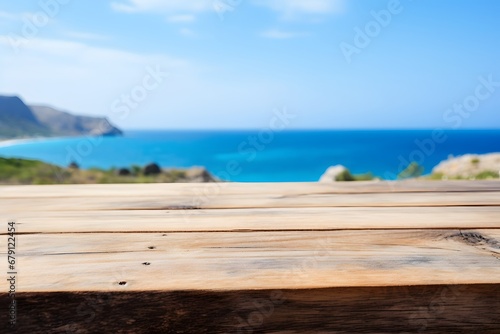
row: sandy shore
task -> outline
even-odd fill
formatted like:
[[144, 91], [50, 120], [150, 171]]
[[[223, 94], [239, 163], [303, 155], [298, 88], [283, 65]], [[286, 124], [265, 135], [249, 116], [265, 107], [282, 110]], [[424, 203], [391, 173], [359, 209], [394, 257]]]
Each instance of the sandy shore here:
[[30, 138], [28, 139], [6, 139], [4, 140], [0, 139], [0, 148], [3, 147], [13, 146], [16, 145], [29, 142], [37, 141], [37, 139]]
[[40, 137], [36, 138], [30, 138], [10, 139], [0, 139], [0, 148], [5, 147], [13, 146], [21, 144], [28, 143], [44, 141], [59, 140], [64, 139], [77, 138], [79, 137]]

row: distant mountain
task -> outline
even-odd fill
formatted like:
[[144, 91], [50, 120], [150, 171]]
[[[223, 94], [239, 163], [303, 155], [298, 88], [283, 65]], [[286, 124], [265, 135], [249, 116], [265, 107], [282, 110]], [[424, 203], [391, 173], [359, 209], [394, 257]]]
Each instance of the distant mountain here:
[[0, 96], [0, 138], [33, 137], [65, 136], [100, 135], [110, 136], [121, 135], [122, 131], [112, 125], [106, 118], [83, 116], [78, 116], [46, 106], [27, 106], [18, 96]]
[[52, 134], [50, 130], [46, 125], [41, 124], [35, 116], [30, 108], [18, 97], [12, 97], [0, 96], [0, 138], [11, 138], [29, 136], [48, 136]]
[[32, 105], [30, 108], [35, 116], [41, 124], [51, 129], [51, 131], [60, 135], [74, 136], [83, 135], [104, 135], [109, 136], [122, 135], [122, 131], [110, 124], [110, 123], [106, 118], [102, 118], [85, 116], [78, 116], [46, 106], [40, 106]]

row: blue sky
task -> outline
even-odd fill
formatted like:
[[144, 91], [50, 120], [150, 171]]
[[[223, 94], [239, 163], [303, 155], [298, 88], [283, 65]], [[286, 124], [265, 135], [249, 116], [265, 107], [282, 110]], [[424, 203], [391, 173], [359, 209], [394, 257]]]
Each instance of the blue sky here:
[[[454, 0], [364, 0], [67, 0], [12, 1], [0, 0], [0, 94], [17, 94], [29, 103], [46, 104], [77, 113], [105, 116], [123, 128], [214, 128], [219, 129], [260, 128], [268, 126], [276, 110], [286, 110], [295, 116], [288, 128], [500, 128], [500, 2], [493, 0], [476, 1]], [[466, 110], [455, 105], [467, 104]]]

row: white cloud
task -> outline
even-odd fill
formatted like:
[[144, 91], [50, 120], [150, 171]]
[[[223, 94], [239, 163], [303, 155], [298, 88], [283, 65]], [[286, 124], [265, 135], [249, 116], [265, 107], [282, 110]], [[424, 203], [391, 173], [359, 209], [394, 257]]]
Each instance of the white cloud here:
[[[0, 37], [0, 67], [2, 71], [0, 78], [0, 94], [18, 94], [27, 102], [33, 104], [47, 104], [79, 114], [104, 115], [120, 127], [131, 128], [234, 128], [235, 124], [244, 127], [259, 127], [268, 124], [273, 107], [279, 107], [276, 101], [287, 101], [289, 92], [279, 80], [274, 78], [258, 79], [251, 76], [246, 81], [225, 67], [209, 67], [183, 59], [165, 55], [135, 53], [111, 48], [97, 47], [81, 42], [36, 38], [28, 41], [18, 54], [12, 52], [8, 41]], [[158, 66], [169, 74], [161, 85], [155, 90], [150, 92], [145, 100], [125, 118], [113, 112], [113, 103], [124, 94], [129, 94], [134, 87], [143, 83], [147, 67], [156, 68]], [[235, 86], [231, 77], [240, 79], [241, 83]], [[242, 120], [242, 112], [246, 116]]]
[[196, 19], [197, 18], [193, 15], [185, 14], [181, 15], [173, 15], [168, 17], [167, 20], [168, 22], [173, 23], [190, 23], [195, 21]]
[[311, 15], [316, 16], [330, 14], [342, 11], [344, 3], [344, 0], [251, 0], [255, 5], [265, 7], [277, 12], [285, 19], [295, 19], [300, 18], [305, 15]]
[[[101, 59], [105, 62], [115, 59], [117, 61], [123, 61], [140, 63], [150, 58], [149, 56], [108, 48], [95, 47], [81, 42], [62, 40], [51, 39], [33, 38], [25, 41], [20, 57], [24, 58], [35, 55], [48, 57], [55, 56], [68, 61], [73, 60], [82, 64], [91, 64], [95, 61]], [[0, 45], [9, 45], [8, 40], [0, 37]]]
[[9, 20], [14, 20], [19, 19], [19, 16], [8, 12], [2, 11], [0, 11], [0, 19]]
[[195, 32], [188, 28], [183, 28], [179, 30], [180, 34], [187, 37], [192, 37], [196, 36]]
[[307, 35], [306, 33], [294, 32], [285, 31], [277, 29], [271, 29], [266, 31], [261, 34], [264, 37], [274, 39], [288, 39], [300, 37], [303, 37]]
[[169, 14], [178, 13], [195, 13], [209, 10], [213, 10], [212, 4], [214, 0], [123, 0], [111, 2], [112, 9], [116, 11], [131, 13], [140, 12], [160, 12]]
[[[219, 0], [116, 0], [111, 3], [112, 9], [119, 12], [132, 13], [156, 13], [168, 15], [168, 21], [176, 23], [181, 22], [191, 22], [195, 19], [195, 15], [204, 12], [215, 11], [214, 4]], [[266, 8], [278, 13], [282, 19], [288, 19], [293, 20], [305, 17], [310, 18], [315, 18], [342, 11], [346, 0], [243, 0], [248, 2], [253, 5]], [[230, 7], [234, 7], [230, 3], [236, 3], [241, 0], [236, 1], [232, 0], [221, 0]]]
[[108, 40], [110, 36], [108, 36], [97, 34], [82, 32], [72, 31], [68, 31], [64, 33], [65, 36], [76, 39], [85, 40]]
[[[117, 116], [111, 112], [112, 102], [125, 93], [129, 93], [132, 87], [142, 83], [147, 68], [160, 68], [165, 72], [172, 73], [178, 76], [189, 76], [196, 68], [186, 60], [165, 55], [133, 53], [116, 49], [92, 46], [85, 43], [72, 41], [36, 38], [28, 40], [19, 54], [12, 52], [8, 41], [0, 36], [0, 68], [2, 68], [2, 80], [0, 80], [0, 92], [8, 92], [22, 95], [28, 102], [49, 104], [81, 114], [91, 114], [107, 116], [118, 121]], [[163, 88], [159, 87], [158, 91], [153, 91], [143, 107], [161, 97]]]
[[[166, 22], [176, 24], [189, 24], [195, 22], [198, 14], [205, 12], [214, 11], [213, 4], [213, 0], [119, 0], [111, 3], [112, 9], [118, 12], [131, 13], [149, 13], [158, 14], [166, 16]], [[191, 33], [187, 33], [187, 29], [182, 29], [181, 34], [186, 35], [194, 35]]]

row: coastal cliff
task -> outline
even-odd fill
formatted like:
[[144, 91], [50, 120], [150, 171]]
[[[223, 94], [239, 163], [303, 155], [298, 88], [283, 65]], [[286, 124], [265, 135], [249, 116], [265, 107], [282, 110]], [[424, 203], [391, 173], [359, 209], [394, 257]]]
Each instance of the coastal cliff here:
[[42, 136], [50, 136], [51, 132], [48, 127], [40, 123], [31, 110], [19, 97], [12, 97], [0, 96], [0, 138], [32, 137]]
[[96, 136], [100, 135], [109, 136], [121, 135], [122, 131], [114, 126], [105, 118], [100, 117], [82, 116], [75, 115], [46, 106], [28, 106], [18, 96], [0, 96], [0, 139], [42, 137], [67, 136], [83, 136], [87, 135]]

